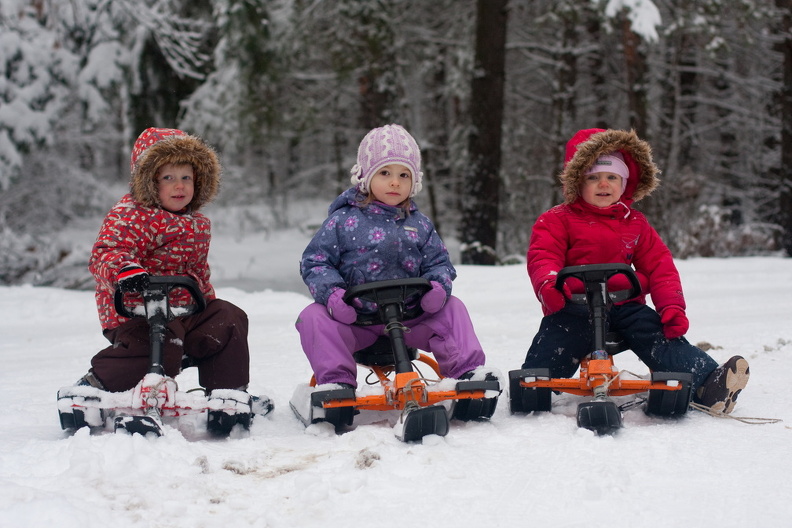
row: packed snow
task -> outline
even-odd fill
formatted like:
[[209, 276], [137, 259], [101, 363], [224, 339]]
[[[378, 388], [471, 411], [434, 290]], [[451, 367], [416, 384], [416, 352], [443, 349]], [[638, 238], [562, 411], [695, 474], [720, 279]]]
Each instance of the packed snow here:
[[[684, 419], [650, 418], [638, 408], [625, 411], [625, 427], [610, 437], [576, 428], [575, 411], [579, 396], [554, 396], [553, 412], [526, 416], [510, 415], [505, 391], [490, 422], [453, 423], [447, 437], [428, 436], [421, 443], [402, 443], [393, 436], [392, 415], [360, 416], [362, 425], [339, 436], [321, 424], [304, 428], [287, 405], [296, 387], [307, 382], [311, 374], [294, 327], [295, 317], [310, 299], [298, 276], [297, 262], [310, 234], [296, 230], [237, 237], [214, 235], [211, 261], [218, 294], [247, 310], [251, 324], [251, 392], [271, 395], [277, 407], [271, 415], [255, 420], [249, 431], [235, 429], [228, 439], [209, 438], [197, 417], [168, 422], [161, 438], [83, 430], [71, 433], [60, 430], [55, 399], [57, 390], [84, 375], [92, 355], [107, 343], [100, 333], [92, 292], [21, 286], [0, 288], [0, 401], [4, 402], [0, 432], [0, 527], [250, 527], [424, 526], [458, 528], [488, 526], [697, 526], [710, 527], [776, 526], [790, 519], [792, 417], [786, 368], [792, 366], [792, 326], [790, 322], [792, 259], [769, 257], [677, 261], [687, 293], [691, 342], [707, 342], [719, 363], [738, 353], [749, 359], [752, 375], [733, 416], [782, 419], [762, 426], [691, 411]], [[459, 266], [454, 292], [468, 307], [490, 364], [505, 373], [518, 368], [541, 317], [523, 264], [503, 267]], [[616, 357], [617, 366], [639, 374], [648, 372], [629, 351]], [[183, 391], [198, 385], [192, 368], [177, 378]]]

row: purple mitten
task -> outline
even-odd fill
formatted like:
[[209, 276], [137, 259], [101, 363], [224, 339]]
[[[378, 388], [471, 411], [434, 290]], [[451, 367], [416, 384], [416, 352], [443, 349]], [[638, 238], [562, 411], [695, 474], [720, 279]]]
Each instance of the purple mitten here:
[[444, 305], [447, 299], [447, 295], [444, 287], [439, 283], [435, 281], [431, 281], [430, 283], [432, 287], [431, 290], [427, 291], [421, 299], [420, 305], [424, 311], [431, 314], [439, 311]]
[[343, 297], [346, 292], [344, 289], [338, 288], [329, 296], [326, 307], [331, 317], [337, 321], [344, 324], [351, 324], [355, 322], [357, 318], [357, 313], [355, 309], [343, 301]]

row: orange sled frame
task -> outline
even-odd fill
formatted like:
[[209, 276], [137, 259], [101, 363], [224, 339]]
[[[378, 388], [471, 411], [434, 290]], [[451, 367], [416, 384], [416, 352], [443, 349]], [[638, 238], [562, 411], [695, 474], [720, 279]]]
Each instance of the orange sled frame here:
[[[593, 398], [578, 405], [577, 414], [578, 426], [595, 431], [599, 434], [609, 434], [622, 426], [622, 409], [610, 398], [648, 392], [645, 409], [647, 413], [662, 416], [684, 415], [690, 404], [692, 377], [691, 373], [651, 372], [651, 379], [623, 379], [613, 360], [613, 355], [626, 349], [622, 345], [618, 336], [607, 332], [607, 314], [614, 303], [625, 301], [638, 296], [641, 291], [640, 283], [631, 267], [625, 264], [604, 264], [567, 267], [559, 272], [555, 286], [562, 291], [565, 280], [573, 277], [583, 282], [586, 293], [573, 295], [567, 301], [588, 305], [594, 328], [593, 351], [581, 360], [579, 378], [552, 378], [549, 368], [520, 369], [509, 372], [510, 396], [510, 412], [515, 413], [527, 413], [537, 411], [550, 411], [552, 391], [563, 392]], [[618, 274], [622, 274], [630, 281], [631, 289], [613, 292], [607, 292], [607, 280]]]
[[[338, 430], [352, 425], [354, 415], [361, 410], [384, 411], [402, 410], [393, 432], [402, 441], [416, 441], [429, 434], [447, 435], [450, 417], [466, 421], [491, 418], [497, 403], [497, 395], [502, 391], [498, 379], [472, 380], [458, 380], [453, 387], [441, 387], [443, 378], [436, 360], [428, 355], [406, 346], [402, 321], [415, 318], [422, 313], [418, 302], [415, 308], [407, 308], [404, 304], [431, 289], [430, 283], [421, 277], [373, 282], [350, 288], [343, 299], [350, 304], [354, 299], [377, 304], [378, 312], [373, 316], [359, 316], [357, 325], [385, 324], [386, 336], [382, 336], [372, 345], [354, 354], [357, 364], [368, 368], [382, 389], [382, 393], [357, 395], [352, 388], [316, 390], [316, 379], [312, 377], [309, 387], [310, 410], [296, 400], [305, 399], [305, 395], [298, 395], [299, 386], [291, 403], [292, 410], [307, 425], [322, 421], [331, 422]], [[432, 384], [413, 368], [413, 360], [429, 366], [440, 381]], [[450, 414], [443, 402], [451, 402]], [[492, 391], [498, 392], [493, 398]]]

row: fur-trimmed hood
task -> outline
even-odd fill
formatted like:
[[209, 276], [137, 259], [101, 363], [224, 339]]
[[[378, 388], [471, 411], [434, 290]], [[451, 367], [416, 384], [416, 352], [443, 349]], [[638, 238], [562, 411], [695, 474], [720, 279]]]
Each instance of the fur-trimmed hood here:
[[194, 172], [194, 197], [188, 207], [190, 211], [196, 211], [213, 200], [219, 190], [221, 166], [214, 150], [199, 138], [176, 129], [156, 128], [148, 128], [137, 138], [131, 156], [131, 168], [130, 189], [134, 200], [146, 207], [161, 207], [156, 177], [157, 171], [161, 166], [168, 163], [192, 165]]
[[585, 173], [601, 155], [616, 151], [620, 151], [629, 170], [629, 177], [620, 201], [628, 205], [647, 196], [660, 185], [659, 170], [653, 161], [651, 148], [648, 142], [639, 139], [634, 130], [629, 131], [609, 129], [587, 129], [578, 131], [567, 143], [564, 168], [559, 176], [563, 188], [565, 203], [571, 204], [577, 200], [580, 195], [580, 187]]

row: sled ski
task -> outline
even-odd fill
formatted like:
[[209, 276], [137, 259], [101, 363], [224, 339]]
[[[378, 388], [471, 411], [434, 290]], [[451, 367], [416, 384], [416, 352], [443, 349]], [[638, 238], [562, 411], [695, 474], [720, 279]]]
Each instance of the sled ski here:
[[104, 428], [112, 421], [113, 431], [146, 434], [151, 432], [160, 437], [163, 433], [163, 424], [170, 419], [205, 414], [207, 418], [207, 429], [219, 435], [228, 434], [237, 423], [247, 429], [255, 416], [266, 416], [275, 408], [267, 396], [251, 396], [245, 391], [228, 390], [221, 392], [214, 390], [209, 398], [202, 393], [175, 391], [172, 403], [166, 403], [159, 407], [152, 407], [147, 410], [136, 396], [137, 389], [116, 393], [85, 386], [69, 386], [58, 390], [58, 408], [62, 429], [71, 430], [87, 427], [94, 429]]
[[[639, 295], [641, 291], [640, 283], [631, 267], [625, 264], [603, 264], [567, 267], [559, 272], [555, 287], [563, 292], [564, 281], [574, 277], [584, 283], [586, 293], [573, 295], [567, 301], [588, 306], [594, 328], [593, 351], [580, 361], [579, 378], [553, 378], [549, 369], [537, 368], [509, 371], [510, 411], [514, 413], [550, 412], [552, 392], [561, 392], [590, 397], [577, 405], [577, 425], [600, 434], [611, 434], [623, 426], [622, 410], [611, 397], [648, 392], [645, 408], [646, 413], [662, 416], [680, 416], [686, 414], [691, 398], [692, 374], [686, 373], [652, 372], [649, 380], [622, 379], [612, 357], [625, 349], [618, 336], [608, 332], [607, 315], [613, 304], [631, 299]], [[627, 290], [607, 292], [607, 280], [620, 273], [629, 280], [631, 287]]]
[[[363, 410], [382, 411], [401, 411], [394, 428], [395, 436], [405, 442], [417, 441], [428, 435], [444, 436], [449, 432], [449, 419], [470, 420], [489, 419], [494, 412], [501, 387], [497, 376], [490, 372], [484, 379], [460, 380], [452, 383], [441, 376], [437, 362], [429, 355], [407, 346], [404, 339], [405, 327], [400, 323], [421, 316], [420, 297], [431, 288], [430, 283], [421, 277], [373, 282], [349, 288], [343, 300], [350, 304], [356, 299], [366, 303], [376, 303], [378, 310], [373, 314], [360, 314], [355, 324], [364, 325], [385, 324], [386, 336], [381, 337], [372, 345], [353, 354], [357, 364], [370, 370], [377, 392], [365, 391], [359, 394], [352, 388], [334, 384], [316, 385], [315, 379], [296, 388], [290, 403], [293, 412], [306, 426], [319, 422], [330, 422], [339, 433], [353, 424], [355, 416]], [[435, 383], [429, 382], [413, 368], [414, 361], [428, 366], [440, 380]]]
[[161, 362], [167, 322], [176, 317], [169, 304], [169, 293], [176, 288], [184, 288], [196, 302], [194, 306], [180, 312], [179, 316], [197, 313], [205, 308], [205, 300], [194, 280], [187, 277], [155, 277], [149, 278], [149, 285], [143, 293], [145, 315], [130, 312], [124, 304], [124, 293], [116, 289], [115, 306], [119, 314], [128, 318], [145, 316], [149, 323], [150, 343], [149, 371], [134, 389], [122, 392], [110, 392], [90, 386], [70, 386], [61, 388], [57, 395], [58, 412], [62, 429], [71, 430], [83, 427], [104, 428], [111, 419], [114, 431], [135, 434], [163, 436], [163, 419], [190, 415], [207, 414], [207, 430], [216, 435], [228, 435], [237, 423], [248, 429], [254, 415], [266, 415], [273, 410], [272, 402], [265, 396], [252, 396], [243, 390], [217, 389], [208, 394], [179, 391], [175, 380], [165, 375]]

